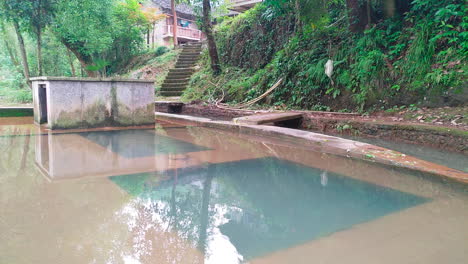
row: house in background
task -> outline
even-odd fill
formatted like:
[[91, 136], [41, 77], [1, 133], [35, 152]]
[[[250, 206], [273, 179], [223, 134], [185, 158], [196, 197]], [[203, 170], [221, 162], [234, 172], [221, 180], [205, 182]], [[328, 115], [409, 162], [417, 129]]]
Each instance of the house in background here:
[[[151, 46], [173, 46], [173, 17], [171, 7], [171, 0], [150, 0], [142, 3], [144, 7], [153, 8], [159, 12], [166, 15], [167, 18], [157, 21], [147, 37], [147, 44]], [[183, 3], [176, 5], [177, 19], [177, 30], [178, 44], [182, 44], [190, 42], [199, 42], [204, 39], [204, 35], [195, 23], [195, 14], [192, 8], [186, 4]]]

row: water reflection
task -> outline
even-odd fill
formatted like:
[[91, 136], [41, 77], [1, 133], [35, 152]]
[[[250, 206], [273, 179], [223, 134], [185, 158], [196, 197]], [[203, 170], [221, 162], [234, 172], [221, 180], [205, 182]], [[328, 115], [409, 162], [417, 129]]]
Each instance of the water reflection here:
[[186, 153], [208, 150], [207, 148], [165, 136], [156, 134], [154, 130], [130, 130], [102, 131], [75, 133], [39, 135], [35, 143], [36, 163], [39, 169], [48, 177], [53, 180], [89, 176], [109, 176], [141, 172], [162, 171], [168, 168], [169, 159], [167, 154], [182, 155]]
[[[182, 142], [164, 145], [145, 130], [139, 140], [130, 141], [131, 135], [123, 132], [121, 139], [128, 138], [127, 143], [120, 142], [115, 134], [103, 139], [102, 135], [80, 133], [28, 136], [28, 131], [11, 129], [16, 136], [0, 138], [0, 231], [4, 243], [0, 243], [0, 263], [195, 263], [256, 263], [264, 259], [266, 263], [300, 263], [312, 259], [318, 262], [345, 263], [354, 256], [353, 262], [379, 263], [383, 258], [389, 263], [402, 263], [416, 255], [437, 263], [443, 262], [426, 252], [439, 252], [450, 263], [461, 263], [466, 249], [467, 191], [460, 192], [448, 185], [375, 166], [306, 150], [278, 141], [245, 137], [199, 128], [171, 128], [156, 130], [156, 135]], [[38, 173], [36, 165], [48, 175], [47, 180]], [[139, 144], [140, 149], [127, 150]], [[178, 146], [168, 150], [165, 146]]]
[[[424, 198], [330, 173], [274, 158], [257, 159], [209, 165], [204, 168], [168, 171], [164, 181], [156, 175], [146, 174], [110, 177], [110, 179], [133, 196], [140, 203], [146, 204], [150, 214], [169, 230], [177, 233], [179, 237], [189, 241], [205, 255], [206, 261], [222, 258], [225, 262], [237, 263], [312, 240], [388, 214], [423, 203], [428, 200]], [[324, 172], [327, 179], [327, 188], [323, 186]]]

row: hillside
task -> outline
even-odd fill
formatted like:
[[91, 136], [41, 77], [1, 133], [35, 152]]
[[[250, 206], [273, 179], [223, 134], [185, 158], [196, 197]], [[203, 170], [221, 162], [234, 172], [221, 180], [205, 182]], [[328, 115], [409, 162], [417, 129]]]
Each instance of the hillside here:
[[[193, 76], [190, 87], [184, 96], [186, 100], [200, 99], [211, 101], [222, 100], [229, 103], [242, 102], [259, 96], [282, 77], [283, 83], [263, 103], [268, 107], [344, 111], [370, 111], [417, 105], [433, 107], [466, 105], [468, 101], [467, 77], [468, 35], [468, 19], [463, 1], [442, 1], [416, 0], [406, 14], [388, 19], [380, 19], [361, 33], [348, 30], [345, 7], [339, 5], [329, 9], [327, 20], [311, 22], [299, 29], [294, 26], [295, 15], [291, 10], [276, 14], [271, 6], [262, 4], [234, 18], [228, 18], [215, 28], [217, 44], [223, 65], [223, 74], [214, 78], [210, 73], [208, 55], [200, 64], [201, 70]], [[324, 71], [324, 66], [328, 59], [333, 61], [334, 70], [330, 80]]]

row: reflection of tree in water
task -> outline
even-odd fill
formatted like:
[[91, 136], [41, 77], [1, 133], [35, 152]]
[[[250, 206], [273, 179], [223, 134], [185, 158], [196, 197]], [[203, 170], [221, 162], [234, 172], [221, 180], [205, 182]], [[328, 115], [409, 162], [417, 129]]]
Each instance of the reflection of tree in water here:
[[[133, 234], [134, 251], [131, 255], [141, 261], [147, 258], [154, 258], [155, 253], [162, 257], [161, 261], [165, 263], [181, 263], [190, 259], [189, 263], [200, 263], [204, 260], [203, 256], [206, 238], [209, 234], [210, 219], [213, 212], [209, 208], [209, 198], [211, 190], [211, 177], [200, 174], [184, 177], [181, 182], [178, 178], [178, 171], [174, 170], [161, 175], [153, 175], [145, 174], [132, 178], [126, 178], [133, 176], [115, 177], [112, 180], [131, 193], [138, 196], [129, 203], [122, 213], [128, 216], [128, 226]], [[162, 182], [157, 180], [161, 178], [170, 179]]]
[[130, 252], [124, 252], [121, 257], [124, 259], [129, 258], [136, 259], [143, 263], [199, 263], [203, 259], [197, 250], [194, 244], [189, 242], [179, 234], [181, 232], [174, 231], [169, 222], [167, 222], [163, 219], [169, 217], [170, 211], [169, 207], [163, 203], [142, 198], [136, 198], [129, 203], [122, 211], [121, 213], [127, 217], [127, 222], [129, 230], [131, 234], [129, 243], [133, 245]]

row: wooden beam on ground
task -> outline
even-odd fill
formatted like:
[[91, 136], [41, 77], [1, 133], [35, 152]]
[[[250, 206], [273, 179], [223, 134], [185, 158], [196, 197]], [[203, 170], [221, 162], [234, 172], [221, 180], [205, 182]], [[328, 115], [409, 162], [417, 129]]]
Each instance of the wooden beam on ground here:
[[253, 125], [257, 125], [269, 123], [273, 123], [300, 119], [304, 116], [303, 115], [302, 113], [296, 113], [287, 112], [283, 113], [268, 113], [241, 117], [233, 119], [233, 122], [237, 124]]

